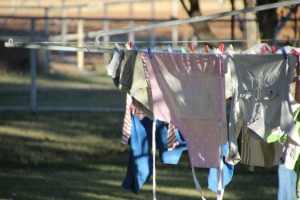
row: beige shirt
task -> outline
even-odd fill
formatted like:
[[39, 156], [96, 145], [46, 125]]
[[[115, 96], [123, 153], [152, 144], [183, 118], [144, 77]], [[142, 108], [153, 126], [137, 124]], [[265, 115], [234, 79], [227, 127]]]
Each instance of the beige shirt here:
[[298, 145], [300, 144], [300, 139], [293, 120], [293, 115], [291, 111], [291, 106], [289, 96], [289, 84], [291, 83], [294, 76], [294, 68], [295, 66], [292, 61], [294, 56], [290, 55], [290, 59], [286, 60], [283, 55], [273, 54], [239, 55], [235, 54], [233, 58], [229, 58], [231, 70], [232, 90], [233, 94], [230, 114], [229, 133], [229, 152], [225, 160], [230, 164], [237, 164], [241, 159], [238, 151], [237, 142], [237, 138], [240, 132], [244, 119], [247, 123], [247, 135], [262, 142], [266, 141], [273, 129], [279, 127], [288, 134], [290, 144], [294, 144], [293, 141]]

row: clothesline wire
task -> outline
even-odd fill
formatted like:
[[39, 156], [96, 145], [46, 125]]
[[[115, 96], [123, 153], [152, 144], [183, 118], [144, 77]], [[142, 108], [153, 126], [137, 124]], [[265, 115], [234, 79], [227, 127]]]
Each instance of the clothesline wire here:
[[[200, 43], [219, 42], [243, 42], [250, 41], [252, 40], [242, 39], [237, 39], [233, 40], [229, 39], [220, 39], [216, 40], [196, 40], [193, 42]], [[78, 44], [78, 42], [58, 42], [44, 41], [42, 42], [12, 42], [15, 44], [53, 44], [51, 45], [60, 44], [58, 45], [65, 44]], [[172, 43], [175, 41], [169, 40], [157, 40], [156, 43]], [[113, 41], [109, 42], [98, 42], [101, 43], [107, 43], [111, 44], [120, 43], [127, 43], [124, 41]], [[276, 41], [299, 41], [299, 39], [279, 39]], [[191, 42], [191, 40], [179, 40], [175, 42], [182, 43]], [[141, 41], [135, 41], [133, 42], [137, 44], [140, 43], [147, 43], [147, 41], [143, 40], [139, 40]], [[272, 41], [272, 39], [261, 39], [262, 42], [267, 42]], [[84, 44], [94, 44], [94, 42], [84, 42]], [[253, 39], [252, 41], [254, 41]]]
[[[255, 12], [275, 8], [297, 4], [299, 3], [299, 0], [292, 0], [276, 3], [259, 6], [226, 12], [214, 14], [203, 16], [194, 17], [186, 19], [176, 20], [165, 22], [151, 24], [140, 26], [104, 31], [100, 32], [96, 37], [93, 46], [98, 48], [86, 47], [88, 46], [78, 47], [56, 46], [52, 44], [62, 44], [60, 43], [37, 43], [33, 42], [21, 43], [22, 42], [17, 43], [12, 41], [12, 39], [5, 43], [5, 47], [20, 47], [25, 48], [36, 49], [40, 48], [52, 50], [78, 51], [95, 52], [109, 53], [114, 51], [113, 49], [103, 48], [99, 48], [101, 42], [99, 40], [100, 37], [103, 36], [113, 35], [126, 33], [146, 30], [170, 26], [185, 24], [202, 21], [208, 20], [212, 19], [226, 16], [230, 16], [244, 13], [249, 12]], [[220, 40], [220, 42], [233, 41], [237, 42], [248, 41], [246, 40]], [[209, 41], [197, 41], [197, 43], [204, 43]], [[161, 43], [166, 43], [170, 41], [161, 41]], [[214, 40], [215, 43], [219, 41]], [[135, 42], [138, 43], [140, 42]], [[87, 44], [89, 43], [84, 43]]]

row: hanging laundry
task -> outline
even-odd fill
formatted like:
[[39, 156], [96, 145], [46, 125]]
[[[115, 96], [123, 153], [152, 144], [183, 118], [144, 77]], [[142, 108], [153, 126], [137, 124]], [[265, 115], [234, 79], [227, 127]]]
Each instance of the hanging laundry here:
[[[234, 171], [234, 165], [231, 165], [223, 161], [226, 156], [228, 152], [228, 142], [222, 146], [222, 152], [223, 158], [221, 158], [220, 157], [220, 162], [223, 162], [223, 166], [222, 173], [223, 179], [222, 188], [224, 192], [224, 190], [226, 185], [228, 185], [232, 179]], [[215, 192], [216, 193], [218, 193], [218, 181], [219, 183], [218, 177], [218, 173], [217, 169], [213, 168], [210, 168], [208, 178], [208, 188]]]
[[[247, 133], [247, 126], [244, 121], [241, 134], [242, 134], [241, 151], [241, 163], [246, 165], [255, 166], [266, 167], [270, 167], [279, 165], [283, 150], [285, 144], [280, 141], [282, 140], [278, 140], [270, 143], [258, 140], [248, 136]], [[281, 130], [277, 130], [275, 131], [279, 131]]]
[[222, 57], [217, 57], [213, 55], [189, 54], [175, 53], [152, 52], [152, 59], [145, 55], [149, 74], [153, 98], [153, 108], [154, 118], [165, 122], [174, 124], [182, 133], [188, 146], [188, 150], [192, 166], [196, 167], [215, 168], [219, 169], [220, 147], [223, 143], [222, 138], [226, 143], [226, 124], [224, 76], [222, 65]]
[[280, 200], [297, 200], [296, 191], [296, 174], [294, 170], [288, 169], [286, 168], [284, 164], [280, 165], [279, 164], [278, 171], [278, 192], [277, 199]]
[[[153, 121], [146, 117], [141, 120], [135, 115], [131, 115], [132, 121], [131, 137], [128, 141], [130, 148], [129, 160], [128, 161], [126, 177], [123, 181], [122, 186], [125, 190], [130, 189], [134, 194], [139, 194], [141, 188], [148, 180], [152, 174], [152, 156], [151, 152], [152, 136], [152, 125]], [[168, 125], [158, 120], [156, 122], [156, 148], [158, 149], [161, 162], [165, 164], [177, 164], [183, 151], [187, 150], [187, 147], [180, 133], [176, 129], [176, 136], [179, 143], [177, 147], [172, 151], [168, 151], [168, 147], [166, 142], [167, 138]]]
[[119, 72], [120, 70], [119, 76], [117, 76], [113, 79], [114, 83], [117, 88], [126, 92], [130, 94], [134, 99], [133, 103], [135, 107], [141, 110], [145, 115], [151, 119], [153, 119], [152, 106], [151, 98], [149, 95], [149, 91], [145, 76], [141, 57], [140, 52], [137, 53], [133, 51], [124, 51], [124, 56], [121, 63], [119, 67]]
[[[244, 119], [247, 123], [247, 128], [246, 132], [248, 136], [261, 141], [266, 141], [273, 129], [279, 127], [288, 134], [288, 139], [285, 145], [282, 161], [284, 161], [287, 168], [293, 169], [295, 162], [294, 156], [298, 157], [299, 151], [294, 151], [300, 143], [299, 136], [295, 127], [291, 110], [291, 105], [289, 97], [289, 85], [292, 81], [294, 74], [293, 67], [289, 66], [288, 61], [281, 55], [268, 55], [264, 54], [256, 55], [240, 55], [236, 54], [229, 59], [231, 70], [233, 96], [230, 114], [229, 137], [230, 146], [226, 161], [231, 164], [236, 164], [241, 159], [237, 147], [237, 143], [236, 139], [241, 129]], [[292, 150], [295, 154], [291, 155]]]

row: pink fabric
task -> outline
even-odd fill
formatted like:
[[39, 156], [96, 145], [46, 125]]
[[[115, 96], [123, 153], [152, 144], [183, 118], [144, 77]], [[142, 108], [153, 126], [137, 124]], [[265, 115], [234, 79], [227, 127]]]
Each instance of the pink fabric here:
[[[177, 140], [175, 131], [176, 127], [172, 124], [169, 123], [168, 129], [167, 138], [168, 151], [171, 151], [175, 149], [175, 147], [179, 145], [179, 142]], [[149, 94], [151, 97], [152, 99], [152, 93], [150, 81], [148, 72], [146, 58], [145, 53], [141, 53], [142, 61], [145, 75], [149, 90]]]
[[222, 141], [222, 127], [226, 127], [225, 106], [225, 97], [224, 80], [222, 64], [222, 60], [214, 55], [191, 54], [156, 52], [152, 52], [152, 59], [145, 55], [146, 61], [152, 92], [154, 118], [173, 124], [180, 130], [187, 144], [190, 159], [192, 166], [196, 167], [213, 168], [219, 168], [220, 148]]

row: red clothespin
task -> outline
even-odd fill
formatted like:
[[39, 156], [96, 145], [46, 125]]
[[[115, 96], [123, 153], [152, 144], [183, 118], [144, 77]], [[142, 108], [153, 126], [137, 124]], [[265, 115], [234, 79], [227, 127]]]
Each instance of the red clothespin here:
[[299, 56], [299, 52], [294, 49], [291, 50], [294, 55]]
[[129, 43], [130, 48], [133, 49], [133, 46], [134, 44], [131, 40]]
[[222, 53], [224, 50], [224, 44], [222, 42], [218, 47], [218, 48]]
[[191, 52], [194, 53], [195, 53], [194, 45], [191, 44], [190, 47]]
[[274, 55], [276, 52], [276, 50], [274, 46], [271, 46], [271, 50]]
[[209, 53], [209, 49], [208, 45], [205, 45], [205, 49], [206, 53]]

